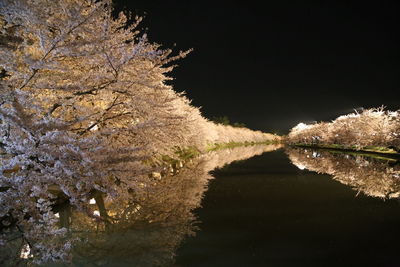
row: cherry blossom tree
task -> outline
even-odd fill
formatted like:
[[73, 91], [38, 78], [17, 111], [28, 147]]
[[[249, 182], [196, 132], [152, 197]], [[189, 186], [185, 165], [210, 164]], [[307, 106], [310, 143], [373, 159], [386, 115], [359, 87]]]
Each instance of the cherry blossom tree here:
[[160, 155], [174, 156], [174, 149], [192, 146], [203, 149], [210, 143], [238, 141], [263, 141], [271, 137], [260, 132], [216, 125], [201, 116], [199, 109], [192, 106], [185, 96], [176, 92], [167, 83], [170, 79], [167, 74], [174, 68], [171, 62], [186, 56], [190, 50], [173, 56], [171, 51], [151, 42], [136, 29], [142, 18], [129, 18], [122, 13], [113, 17], [112, 0], [1, 0], [0, 5], [0, 170], [0, 221], [8, 230], [11, 226], [23, 239], [21, 246], [28, 246], [33, 254], [48, 255], [52, 260], [65, 259], [72, 244], [68, 242], [45, 246], [42, 241], [45, 234], [57, 240], [67, 234], [64, 228], [59, 229], [59, 220], [53, 209], [60, 200], [68, 201], [74, 207], [92, 216], [88, 201], [91, 195], [100, 192], [111, 198], [128, 198], [140, 190], [141, 184], [149, 182], [149, 174], [162, 172], [163, 165], [151, 163]]
[[386, 111], [381, 107], [376, 109], [369, 109], [365, 110], [360, 113], [356, 112], [351, 114], [341, 116], [331, 122], [324, 122], [308, 125], [301, 123], [292, 129], [287, 137], [287, 142], [293, 144], [307, 144], [311, 145], [326, 144], [336, 144], [361, 149], [369, 146], [393, 148], [400, 152], [400, 114], [397, 110], [396, 112]]
[[[3, 154], [1, 158], [1, 176], [0, 217], [22, 224], [27, 215], [37, 223], [28, 226], [39, 226], [43, 220], [55, 222], [45, 224], [48, 229], [29, 229], [27, 225], [19, 228], [27, 242], [35, 239], [34, 233], [64, 234], [53, 226], [57, 220], [52, 211], [53, 201], [60, 193], [68, 198], [69, 202], [82, 210], [86, 210], [87, 196], [94, 191], [106, 192], [111, 196], [127, 194], [137, 186], [137, 180], [147, 176], [153, 167], [144, 163], [156, 153], [171, 153], [171, 147], [187, 145], [192, 134], [186, 120], [192, 110], [186, 97], [174, 92], [166, 82], [169, 78], [165, 75], [174, 67], [167, 65], [172, 61], [185, 56], [188, 52], [183, 52], [172, 58], [170, 50], [161, 50], [158, 45], [149, 43], [144, 35], [140, 35], [136, 29], [139, 18], [132, 24], [127, 25], [127, 17], [123, 14], [112, 18], [112, 1], [71, 0], [61, 1], [5, 1], [0, 2], [1, 20], [0, 67], [2, 71], [1, 81], [0, 118], [1, 145]], [[31, 250], [41, 250], [39, 242]], [[28, 197], [34, 201], [21, 201]]]

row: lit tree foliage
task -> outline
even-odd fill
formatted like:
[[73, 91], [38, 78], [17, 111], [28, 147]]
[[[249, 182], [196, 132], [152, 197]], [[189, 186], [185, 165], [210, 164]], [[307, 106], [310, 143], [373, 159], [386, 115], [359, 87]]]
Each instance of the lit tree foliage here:
[[323, 122], [311, 125], [307, 125], [302, 122], [293, 128], [287, 137], [287, 142], [294, 144], [337, 144], [360, 149], [370, 146], [379, 147], [393, 148], [400, 152], [400, 114], [398, 111], [394, 112], [386, 111], [382, 108], [376, 109], [369, 109], [359, 113], [358, 112], [342, 116], [329, 123]]
[[53, 212], [54, 201], [62, 195], [75, 207], [90, 214], [90, 209], [87, 204], [89, 195], [100, 191], [111, 197], [128, 197], [139, 190], [139, 185], [149, 179], [148, 173], [161, 172], [161, 164], [150, 164], [159, 155], [173, 155], [174, 148], [192, 146], [202, 149], [209, 143], [236, 141], [264, 141], [272, 136], [259, 132], [213, 124], [202, 117], [198, 109], [190, 105], [190, 101], [184, 96], [175, 92], [166, 82], [171, 79], [166, 75], [174, 68], [169, 63], [185, 56], [189, 51], [181, 52], [176, 56], [171, 56], [171, 50], [161, 50], [159, 45], [151, 43], [136, 30], [141, 18], [136, 18], [132, 24], [127, 24], [128, 18], [122, 13], [112, 18], [112, 0], [97, 1], [93, 0], [1, 0], [0, 5], [0, 133], [0, 217], [3, 224], [16, 226], [26, 246], [28, 242], [32, 254], [46, 255], [37, 259], [45, 261], [67, 258], [70, 242], [55, 243], [51, 250], [41, 242], [43, 234], [56, 238], [64, 236], [66, 230], [57, 228], [58, 219]]

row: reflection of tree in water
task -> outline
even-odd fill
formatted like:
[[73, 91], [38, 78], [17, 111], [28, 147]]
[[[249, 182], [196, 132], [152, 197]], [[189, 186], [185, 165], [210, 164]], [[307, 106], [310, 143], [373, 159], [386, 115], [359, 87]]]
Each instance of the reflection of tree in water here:
[[[241, 160], [279, 148], [278, 144], [269, 146], [261, 146], [241, 147], [211, 152], [189, 162], [184, 166], [167, 175], [154, 174], [148, 183], [141, 183], [129, 198], [112, 199], [97, 193], [91, 201], [91, 210], [84, 212], [75, 210], [67, 204], [53, 212], [60, 218], [55, 223], [58, 227], [51, 225], [41, 225], [42, 232], [37, 229], [37, 225], [29, 225], [29, 220], [25, 221], [26, 229], [36, 229], [36, 234], [32, 242], [40, 242], [45, 248], [46, 253], [34, 255], [33, 259], [45, 261], [55, 259], [60, 252], [59, 259], [67, 259], [71, 256], [73, 264], [82, 265], [98, 265], [163, 266], [173, 264], [173, 258], [175, 250], [186, 236], [194, 234], [196, 218], [192, 211], [200, 206], [202, 197], [211, 178], [208, 172], [236, 160]], [[6, 240], [14, 240], [1, 245], [0, 254], [0, 264], [15, 264], [17, 260], [22, 265], [26, 264], [30, 258], [27, 240], [21, 240], [21, 236], [16, 228], [11, 226], [4, 228], [2, 232], [6, 235]], [[55, 231], [64, 231], [68, 229], [67, 237], [45, 234], [47, 228]], [[70, 255], [65, 247], [69, 240], [73, 244]]]
[[295, 148], [288, 148], [286, 151], [292, 163], [301, 169], [306, 169], [320, 173], [325, 173], [333, 176], [334, 179], [346, 185], [350, 186], [355, 190], [363, 193], [369, 196], [385, 198], [398, 198], [400, 195], [400, 166], [397, 161], [393, 161], [378, 159], [360, 155], [353, 154], [333, 153], [327, 151]]

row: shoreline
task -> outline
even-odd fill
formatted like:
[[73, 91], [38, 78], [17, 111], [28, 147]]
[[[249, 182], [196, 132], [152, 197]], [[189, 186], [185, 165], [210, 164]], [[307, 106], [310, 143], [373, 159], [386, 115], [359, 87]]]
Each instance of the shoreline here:
[[380, 159], [395, 161], [400, 161], [400, 153], [392, 149], [384, 147], [370, 147], [362, 148], [358, 149], [354, 147], [347, 147], [342, 145], [334, 144], [287, 144], [288, 146], [295, 147], [307, 148], [327, 150], [333, 152], [339, 152], [349, 154], [363, 155], [375, 158]]

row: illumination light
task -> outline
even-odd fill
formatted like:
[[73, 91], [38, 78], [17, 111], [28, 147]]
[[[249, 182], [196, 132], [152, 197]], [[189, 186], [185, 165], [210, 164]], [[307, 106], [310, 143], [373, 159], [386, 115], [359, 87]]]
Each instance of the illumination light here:
[[22, 247], [20, 255], [20, 258], [24, 259], [28, 259], [31, 255], [30, 254], [30, 246], [27, 244], [26, 244]]

